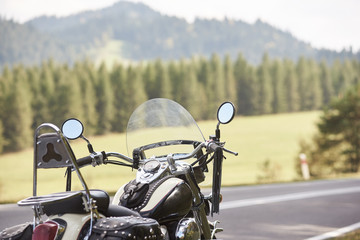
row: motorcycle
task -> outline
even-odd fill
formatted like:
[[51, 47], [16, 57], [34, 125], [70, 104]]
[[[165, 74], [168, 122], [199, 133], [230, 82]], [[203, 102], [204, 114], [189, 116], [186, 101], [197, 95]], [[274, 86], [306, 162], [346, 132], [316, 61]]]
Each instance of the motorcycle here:
[[[223, 230], [218, 227], [218, 221], [212, 222], [208, 221], [207, 216], [219, 213], [222, 197], [220, 192], [221, 184], [222, 164], [225, 152], [238, 155], [224, 147], [225, 143], [220, 141], [220, 125], [231, 122], [235, 114], [234, 104], [225, 101], [217, 111], [218, 123], [214, 134], [206, 141], [191, 114], [175, 101], [158, 98], [149, 100], [138, 107], [131, 116], [128, 123], [126, 136], [128, 153], [132, 153], [132, 158], [117, 152], [95, 152], [91, 143], [83, 134], [84, 126], [78, 119], [69, 119], [64, 122], [61, 129], [50, 123], [41, 124], [35, 131], [34, 148], [33, 196], [17, 202], [19, 206], [32, 206], [35, 215], [32, 223], [23, 224], [6, 229], [0, 233], [0, 239], [31, 239], [35, 240], [88, 239], [216, 239], [215, 234]], [[129, 167], [137, 171], [135, 179], [120, 187], [110, 203], [110, 197], [105, 191], [89, 189], [79, 169], [90, 165], [95, 166], [111, 164]], [[66, 168], [66, 191], [47, 195], [37, 196], [37, 172], [38, 168]], [[89, 155], [77, 160], [68, 141], [83, 138], [87, 143]], [[212, 169], [213, 173], [211, 194], [205, 196], [198, 185], [205, 180], [205, 172], [209, 171], [209, 162], [213, 162]], [[71, 192], [72, 172], [75, 172], [81, 183], [84, 190]], [[46, 220], [41, 219], [44, 215], [48, 215]]]

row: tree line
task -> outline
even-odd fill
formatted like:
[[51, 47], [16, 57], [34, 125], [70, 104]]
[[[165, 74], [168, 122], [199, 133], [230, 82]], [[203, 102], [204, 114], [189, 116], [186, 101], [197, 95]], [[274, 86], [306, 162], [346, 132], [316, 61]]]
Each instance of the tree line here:
[[65, 119], [75, 117], [81, 120], [86, 127], [86, 135], [101, 134], [125, 131], [127, 122], [133, 110], [140, 104], [148, 99], [159, 97], [170, 98], [180, 103], [198, 120], [212, 119], [216, 117], [216, 109], [222, 101], [231, 101], [236, 105], [238, 115], [251, 115], [316, 110], [328, 104], [335, 97], [341, 96], [346, 89], [360, 82], [360, 62], [355, 60], [336, 61], [330, 65], [324, 61], [319, 63], [312, 59], [300, 58], [296, 62], [286, 59], [271, 59], [265, 53], [260, 64], [256, 66], [249, 64], [240, 53], [234, 60], [228, 55], [223, 58], [214, 53], [210, 58], [200, 57], [170, 61], [158, 60], [130, 64], [116, 63], [110, 69], [103, 63], [98, 66], [88, 60], [77, 62], [73, 65], [55, 63], [52, 59], [44, 62], [39, 66], [28, 67], [17, 65], [10, 68], [5, 66], [0, 76], [0, 152], [18, 151], [32, 145], [34, 129], [43, 122], [50, 122], [60, 126]]

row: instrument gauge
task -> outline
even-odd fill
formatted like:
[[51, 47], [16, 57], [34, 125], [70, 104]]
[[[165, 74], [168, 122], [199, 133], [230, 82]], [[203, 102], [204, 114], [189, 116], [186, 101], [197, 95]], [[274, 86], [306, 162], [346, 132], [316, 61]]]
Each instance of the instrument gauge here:
[[156, 160], [151, 160], [145, 163], [143, 168], [145, 172], [156, 172], [160, 167], [160, 162]]

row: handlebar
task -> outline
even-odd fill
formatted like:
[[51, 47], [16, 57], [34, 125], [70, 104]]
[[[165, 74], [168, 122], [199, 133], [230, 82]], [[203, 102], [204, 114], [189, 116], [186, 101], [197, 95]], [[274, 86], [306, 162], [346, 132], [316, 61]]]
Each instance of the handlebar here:
[[179, 157], [174, 158], [174, 160], [185, 160], [195, 156], [204, 146], [210, 154], [211, 153], [216, 152], [218, 148], [222, 148], [223, 150], [236, 156], [239, 154], [237, 152], [233, 152], [229, 150], [224, 148], [224, 147], [213, 141], [207, 141], [200, 144], [190, 153], [184, 155], [180, 155]]
[[122, 154], [115, 152], [109, 152], [105, 154], [107, 155], [105, 156], [110, 157], [116, 157], [126, 161], [130, 163], [133, 163], [133, 159]]
[[[87, 156], [77, 159], [77, 163], [79, 167], [81, 167], [87, 165], [97, 166], [98, 165], [110, 163], [113, 164], [118, 164], [114, 161], [108, 160], [108, 157], [115, 157], [123, 160], [131, 164], [133, 164], [133, 159], [129, 157], [119, 153], [115, 152], [94, 152]], [[196, 147], [191, 153], [173, 156], [174, 160], [185, 160], [193, 157], [197, 155], [198, 153], [202, 148], [206, 148], [207, 152], [211, 153], [215, 152], [220, 148], [226, 152], [230, 153], [236, 156], [238, 155], [238, 153], [230, 151], [231, 150], [226, 149], [218, 143], [213, 141], [205, 141], [207, 142], [203, 142]], [[133, 165], [122, 164], [118, 165], [132, 166]]]

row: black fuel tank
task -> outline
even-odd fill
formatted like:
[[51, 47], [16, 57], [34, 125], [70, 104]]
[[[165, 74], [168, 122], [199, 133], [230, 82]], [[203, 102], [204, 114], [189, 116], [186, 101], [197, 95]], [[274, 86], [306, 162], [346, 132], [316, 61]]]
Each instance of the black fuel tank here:
[[192, 205], [192, 193], [190, 188], [186, 182], [178, 178], [170, 178], [165, 181], [161, 183], [151, 195], [146, 205], [140, 210], [140, 214], [144, 217], [147, 217], [155, 219], [161, 224], [167, 222], [182, 219], [185, 215], [189, 213]]

